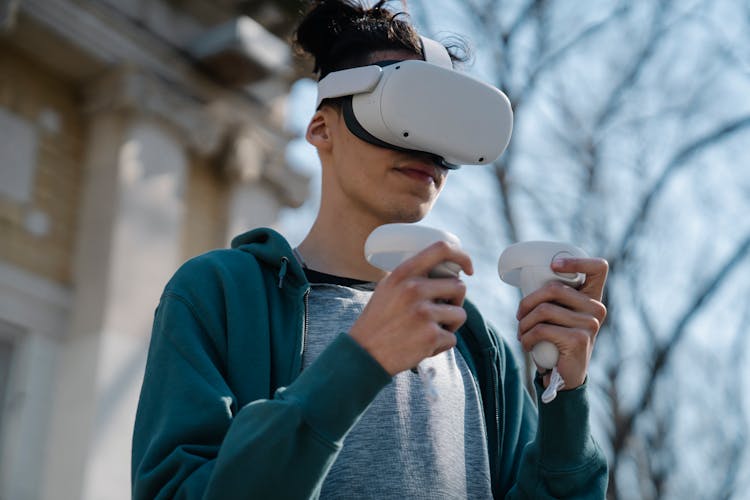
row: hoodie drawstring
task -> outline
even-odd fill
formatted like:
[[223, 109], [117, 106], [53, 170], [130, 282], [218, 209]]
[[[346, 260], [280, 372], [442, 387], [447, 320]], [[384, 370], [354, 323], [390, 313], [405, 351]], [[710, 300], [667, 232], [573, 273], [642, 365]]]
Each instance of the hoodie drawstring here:
[[288, 258], [286, 257], [282, 257], [281, 260], [281, 267], [279, 273], [279, 277], [278, 288], [283, 288], [283, 281], [287, 271]]

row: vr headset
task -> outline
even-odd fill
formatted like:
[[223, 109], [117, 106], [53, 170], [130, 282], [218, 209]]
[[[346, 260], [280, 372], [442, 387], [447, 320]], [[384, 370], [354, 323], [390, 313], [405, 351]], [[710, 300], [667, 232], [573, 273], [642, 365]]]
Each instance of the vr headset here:
[[343, 113], [347, 127], [357, 137], [371, 144], [396, 150], [431, 155], [439, 165], [456, 169], [459, 165], [491, 163], [499, 157], [508, 145], [512, 131], [513, 115], [509, 100], [499, 89], [454, 70], [449, 54], [442, 44], [421, 36], [425, 60], [388, 61], [377, 64], [332, 72], [319, 81], [316, 108], [327, 98], [348, 97], [344, 102]]

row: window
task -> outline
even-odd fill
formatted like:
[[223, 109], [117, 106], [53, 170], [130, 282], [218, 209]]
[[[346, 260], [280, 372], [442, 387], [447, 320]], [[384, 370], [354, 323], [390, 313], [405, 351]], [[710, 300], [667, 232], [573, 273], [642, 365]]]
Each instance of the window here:
[[34, 175], [36, 160], [37, 136], [36, 130], [33, 124], [14, 114], [5, 109], [0, 108], [0, 149], [0, 157], [4, 163], [0, 171], [0, 196], [22, 203], [30, 201], [32, 196]]

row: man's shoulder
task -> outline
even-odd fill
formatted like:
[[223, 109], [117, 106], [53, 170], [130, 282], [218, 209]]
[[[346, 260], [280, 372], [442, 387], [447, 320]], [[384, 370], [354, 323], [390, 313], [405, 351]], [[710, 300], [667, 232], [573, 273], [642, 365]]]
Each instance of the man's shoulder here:
[[214, 249], [193, 257], [184, 262], [176, 271], [170, 283], [173, 288], [181, 285], [207, 281], [221, 281], [241, 270], [247, 272], [258, 265], [257, 260], [253, 254], [234, 249]]
[[231, 248], [219, 248], [210, 250], [189, 259], [182, 264], [175, 273], [172, 281], [176, 284], [198, 280], [211, 279], [223, 280], [235, 276], [239, 273], [243, 274], [256, 272], [263, 266], [274, 268], [279, 266], [287, 253], [288, 244], [283, 236], [268, 228], [258, 228], [233, 238]]

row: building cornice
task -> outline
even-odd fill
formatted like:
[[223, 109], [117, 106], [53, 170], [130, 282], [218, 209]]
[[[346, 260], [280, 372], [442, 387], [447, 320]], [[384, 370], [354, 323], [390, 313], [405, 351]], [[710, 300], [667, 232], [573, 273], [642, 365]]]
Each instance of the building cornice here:
[[285, 160], [285, 149], [290, 137], [287, 133], [268, 124], [260, 110], [242, 106], [236, 101], [228, 99], [206, 103], [194, 97], [180, 93], [171, 83], [162, 81], [143, 71], [130, 67], [121, 67], [102, 76], [85, 87], [85, 109], [88, 113], [119, 112], [133, 113], [138, 116], [154, 118], [168, 124], [187, 148], [204, 156], [221, 158], [221, 167], [235, 180], [248, 183], [265, 182], [275, 191], [283, 204], [294, 207], [301, 205], [309, 194], [309, 178], [293, 170]]
[[[172, 127], [186, 147], [204, 156], [214, 156], [240, 148], [232, 142], [249, 135], [261, 150], [264, 161], [259, 179], [271, 184], [283, 203], [296, 206], [302, 203], [307, 195], [308, 180], [291, 169], [284, 160], [284, 152], [289, 136], [283, 130], [278, 111], [278, 101], [274, 95], [262, 97], [270, 89], [277, 94], [289, 86], [289, 69], [283, 57], [276, 75], [269, 61], [265, 61], [266, 76], [253, 88], [242, 89], [229, 87], [209, 78], [188, 51], [192, 45], [186, 42], [184, 47], [177, 46], [177, 34], [159, 38], [105, 2], [61, 0], [21, 0], [19, 7], [21, 14], [85, 55], [98, 70], [99, 77], [84, 79], [85, 110], [90, 113], [109, 111], [124, 111], [157, 118]], [[231, 23], [213, 30], [215, 36], [227, 38], [236, 26]], [[190, 38], [190, 33], [204, 31], [196, 22], [182, 38]], [[256, 24], [240, 23], [246, 26], [252, 25], [256, 37], [261, 27]], [[279, 52], [283, 43], [278, 39], [274, 49]], [[260, 39], [266, 40], [274, 35], [265, 32]], [[240, 175], [239, 179], [249, 180], [252, 176]], [[203, 42], [209, 50], [213, 45]]]
[[108, 15], [106, 6], [93, 2], [76, 3], [64, 0], [23, 0], [20, 5], [21, 12], [67, 42], [75, 46], [97, 62], [112, 65], [120, 64], [126, 61], [166, 79], [191, 87], [204, 86], [209, 82], [197, 82], [195, 71], [184, 57], [171, 47], [145, 36], [144, 32], [131, 24]]
[[[141, 115], [159, 119], [170, 125], [176, 131], [187, 148], [195, 151], [202, 155], [209, 156], [216, 154], [228, 130], [234, 127], [229, 117], [221, 116], [221, 106], [213, 106], [193, 96], [185, 94], [180, 88], [169, 82], [161, 81], [150, 74], [132, 66], [124, 66], [115, 69], [88, 83], [84, 88], [85, 101], [84, 110], [91, 114], [115, 111], [134, 112]], [[259, 114], [259, 109], [245, 109], [250, 114]]]

